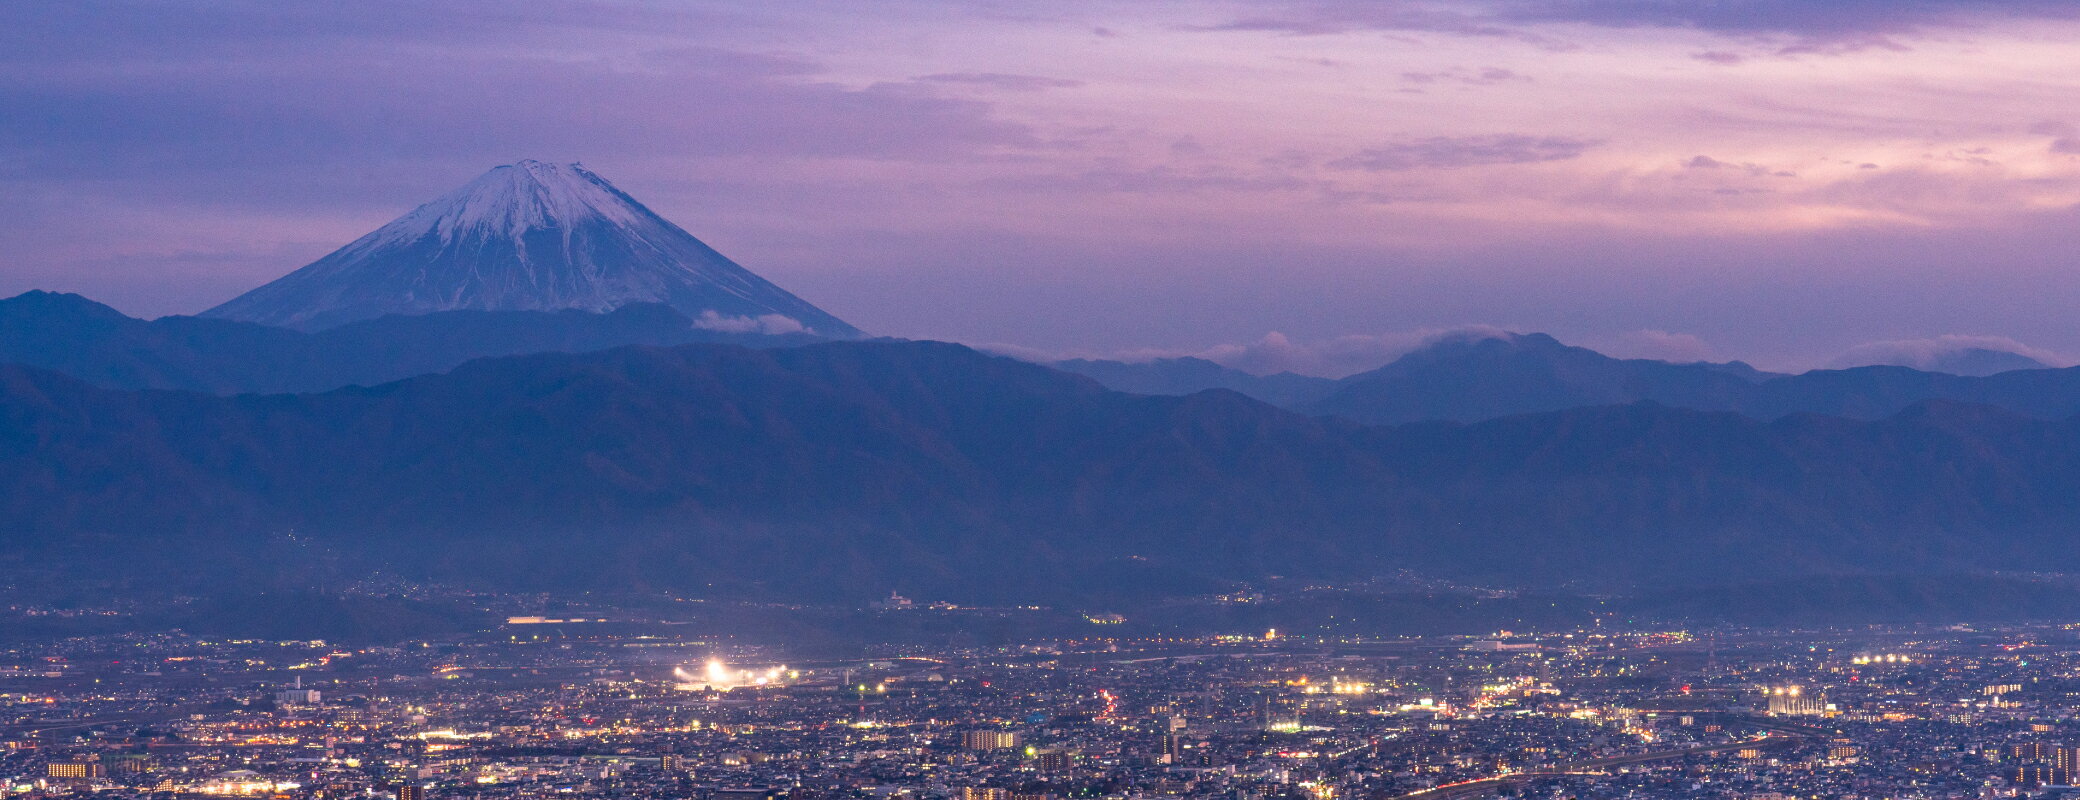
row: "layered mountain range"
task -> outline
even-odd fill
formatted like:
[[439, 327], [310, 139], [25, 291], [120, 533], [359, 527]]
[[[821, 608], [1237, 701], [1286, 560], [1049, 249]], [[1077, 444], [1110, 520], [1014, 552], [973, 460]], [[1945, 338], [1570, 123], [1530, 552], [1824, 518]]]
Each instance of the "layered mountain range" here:
[[2068, 538], [2080, 518], [2080, 372], [1984, 355], [1968, 360], [1980, 377], [1884, 366], [1777, 375], [1744, 366], [1615, 359], [1538, 334], [1445, 337], [1376, 369], [1341, 379], [1240, 373], [1203, 360], [1031, 364], [940, 342], [861, 341], [859, 331], [741, 268], [581, 167], [524, 162], [499, 169], [308, 266], [200, 316], [137, 320], [79, 296], [34, 292], [0, 302], [0, 573], [127, 575], [192, 590], [292, 575], [295, 588], [373, 572], [497, 589], [648, 589], [679, 594], [856, 601], [895, 590], [936, 598], [1016, 602], [1197, 594], [1274, 578], [1360, 579], [1402, 571], [1513, 586], [1588, 589], [1883, 573], [2080, 569]]
[[[1378, 425], [1437, 420], [1473, 422], [1513, 415], [1646, 401], [1695, 410], [1729, 411], [1768, 421], [1799, 412], [1877, 420], [1929, 399], [1982, 404], [2037, 418], [2057, 419], [2080, 414], [2080, 368], [2015, 370], [1987, 376], [1961, 376], [1887, 365], [1786, 375], [1761, 372], [1741, 364], [1684, 364], [1610, 357], [1539, 334], [1444, 338], [1374, 370], [1337, 380], [1289, 374], [1256, 376], [1190, 357], [1138, 363], [1065, 360], [1047, 366], [1092, 378], [1107, 388], [1134, 394], [1183, 396], [1211, 389], [1234, 391], [1291, 411]], [[458, 311], [390, 316], [313, 332], [196, 316], [138, 320], [78, 295], [31, 292], [0, 301], [0, 361], [54, 370], [107, 388], [192, 390], [219, 394], [323, 391], [446, 371], [474, 358], [546, 352], [584, 352], [626, 345], [731, 344], [754, 348], [787, 347], [824, 340], [805, 333], [730, 332], [701, 327], [670, 307], [638, 302], [601, 315], [578, 311]]]
[[1698, 410], [1728, 411], [1767, 420], [1799, 412], [1867, 419], [1886, 417], [1924, 400], [1939, 399], [1996, 406], [2030, 416], [2058, 419], [2080, 413], [2080, 368], [2050, 369], [2030, 360], [2000, 362], [2029, 366], [1982, 376], [1948, 374], [1897, 366], [1871, 366], [1784, 375], [1759, 371], [1743, 363], [1675, 363], [1643, 359], [1620, 359], [1535, 334], [1447, 336], [1381, 367], [1338, 380], [1289, 374], [1257, 376], [1191, 357], [1137, 363], [1079, 360], [1056, 362], [1055, 367], [1091, 377], [1122, 392], [1182, 395], [1213, 388], [1234, 390], [1291, 410], [1382, 425], [1438, 420], [1469, 422], [1520, 414], [1645, 401]]
[[1872, 422], [1800, 413], [1774, 421], [1644, 403], [1521, 415], [1471, 425], [1439, 422], [1380, 428], [1283, 411], [1225, 390], [1169, 398], [1110, 392], [1088, 379], [943, 343], [828, 343], [766, 350], [705, 345], [479, 359], [446, 374], [318, 394], [234, 396], [102, 389], [46, 370], [0, 369], [0, 502], [10, 558], [50, 564], [221, 566], [290, 534], [351, 563], [512, 588], [598, 585], [864, 598], [895, 588], [963, 599], [1061, 599], [1098, 585], [1188, 593], [1273, 574], [1358, 577], [1398, 568], [1512, 583], [1618, 585], [1739, 574], [1754, 577], [1883, 570], [2070, 569], [2067, 536], [2080, 517], [2080, 424], [1934, 400]]

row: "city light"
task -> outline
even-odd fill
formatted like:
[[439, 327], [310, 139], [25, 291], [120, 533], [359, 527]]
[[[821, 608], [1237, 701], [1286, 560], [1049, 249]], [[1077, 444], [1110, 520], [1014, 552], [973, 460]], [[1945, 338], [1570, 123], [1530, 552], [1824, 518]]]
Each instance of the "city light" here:
[[683, 667], [675, 668], [674, 673], [680, 682], [675, 687], [684, 691], [728, 691], [738, 688], [760, 688], [784, 686], [793, 678], [799, 677], [799, 672], [789, 672], [784, 665], [776, 666], [763, 670], [743, 670], [733, 669], [720, 659], [709, 659], [700, 674], [696, 675]]
[[[2069, 706], [2038, 687], [2080, 668], [2080, 655], [2050, 650], [2025, 661], [1968, 636], [1918, 640], [1914, 681], [1895, 681], [1897, 669], [1841, 669], [1852, 656], [1881, 664], [1906, 664], [1899, 653], [1813, 658], [1813, 642], [1790, 634], [1749, 634], [1740, 671], [1716, 667], [1674, 674], [1644, 672], [1668, 661], [1651, 648], [1527, 659], [1511, 653], [1467, 651], [1445, 638], [1431, 646], [1323, 657], [1321, 650], [1204, 639], [1246, 658], [1192, 658], [1167, 637], [1004, 651], [987, 658], [842, 660], [801, 681], [776, 655], [751, 666], [730, 663], [708, 642], [687, 640], [699, 655], [662, 682], [614, 666], [630, 646], [654, 646], [656, 638], [579, 641], [568, 651], [512, 645], [510, 660], [538, 659], [527, 671], [484, 668], [481, 656], [410, 648], [381, 654], [398, 673], [424, 676], [457, 666], [478, 676], [467, 684], [398, 683], [349, 701], [293, 707], [228, 703], [191, 711], [190, 686], [136, 674], [122, 693], [85, 681], [0, 696], [26, 716], [50, 715], [49, 699], [112, 721], [97, 728], [124, 736], [129, 714], [152, 713], [181, 738], [179, 750], [99, 739], [0, 734], [0, 756], [26, 762], [30, 792], [187, 793], [197, 797], [301, 796], [345, 786], [347, 797], [387, 797], [398, 778], [426, 782], [426, 798], [457, 797], [497, 785], [499, 797], [608, 797], [624, 785], [671, 785], [694, 776], [752, 788], [878, 781], [899, 770], [911, 781], [955, 786], [945, 800], [1020, 800], [1003, 785], [1119, 783], [1144, 796], [1273, 796], [1297, 800], [1472, 797], [1557, 779], [1577, 795], [1705, 800], [1732, 782], [1788, 797], [1838, 797], [1909, 781], [1938, 789], [1928, 797], [2020, 796], [2063, 777], [2058, 761], [2080, 759], [2062, 734]], [[164, 652], [212, 652], [214, 675], [232, 676], [312, 658], [293, 652], [267, 663], [258, 645], [206, 645], [149, 638], [131, 646], [156, 652], [139, 662], [159, 666]], [[1946, 771], [1870, 755], [1904, 743], [1946, 756]], [[125, 660], [90, 665], [82, 648], [77, 668], [124, 680]], [[677, 691], [791, 685], [788, 691], [693, 695]], [[1647, 641], [1650, 635], [1605, 634], [1605, 639]], [[1155, 655], [1120, 659], [1127, 645]], [[1041, 800], [1095, 796], [1064, 792]]]
[[224, 781], [200, 785], [193, 788], [199, 793], [215, 795], [248, 795], [269, 794], [299, 788], [301, 783], [284, 781], [280, 782], [263, 780], [239, 780], [237, 781]]

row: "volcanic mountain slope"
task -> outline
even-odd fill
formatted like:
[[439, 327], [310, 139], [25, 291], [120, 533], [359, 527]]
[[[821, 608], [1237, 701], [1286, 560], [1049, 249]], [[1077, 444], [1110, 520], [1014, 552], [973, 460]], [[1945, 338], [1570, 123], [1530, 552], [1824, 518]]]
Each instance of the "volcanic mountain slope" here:
[[1158, 398], [1109, 392], [1086, 379], [938, 343], [832, 343], [770, 350], [698, 345], [480, 360], [446, 374], [317, 395], [235, 396], [101, 390], [37, 369], [0, 367], [0, 559], [47, 565], [229, 565], [286, 531], [358, 561], [434, 577], [508, 586], [641, 586], [859, 599], [897, 588], [973, 600], [1061, 599], [1099, 586], [1150, 593], [1202, 591], [1221, 580], [1279, 575], [1363, 576], [1403, 568], [1510, 582], [1620, 582], [1708, 577], [2080, 566], [2066, 536], [2080, 518], [2080, 425], [1935, 402], [1874, 422], [1796, 414], [1774, 422], [1646, 404], [1578, 409], [1471, 424], [1431, 423], [1381, 429], [1284, 412], [1227, 391]]
[[208, 311], [201, 315], [313, 330], [389, 315], [459, 310], [578, 310], [605, 312], [632, 303], [663, 303], [706, 326], [721, 330], [777, 333], [806, 332], [829, 338], [859, 337], [859, 330], [747, 270], [581, 166], [528, 161], [495, 168], [456, 191], [424, 205], [315, 262]]

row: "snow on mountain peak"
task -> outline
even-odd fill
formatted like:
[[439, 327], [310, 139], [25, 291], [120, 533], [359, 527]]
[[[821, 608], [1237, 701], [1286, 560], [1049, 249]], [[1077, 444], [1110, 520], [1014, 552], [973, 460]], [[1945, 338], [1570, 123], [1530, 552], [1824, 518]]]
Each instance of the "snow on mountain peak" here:
[[796, 329], [823, 336], [854, 337], [860, 331], [736, 264], [581, 165], [525, 160], [493, 169], [317, 261], [208, 311], [203, 315], [312, 329], [391, 314], [416, 314], [453, 310], [580, 310], [603, 312], [637, 301], [668, 304], [694, 321], [754, 320], [760, 330]]
[[560, 164], [529, 159], [494, 168], [466, 185], [421, 206], [376, 232], [372, 244], [414, 239], [433, 232], [448, 241], [469, 233], [520, 236], [531, 229], [566, 228], [588, 219], [603, 219], [621, 226], [636, 226], [647, 213], [638, 203], [578, 163]]

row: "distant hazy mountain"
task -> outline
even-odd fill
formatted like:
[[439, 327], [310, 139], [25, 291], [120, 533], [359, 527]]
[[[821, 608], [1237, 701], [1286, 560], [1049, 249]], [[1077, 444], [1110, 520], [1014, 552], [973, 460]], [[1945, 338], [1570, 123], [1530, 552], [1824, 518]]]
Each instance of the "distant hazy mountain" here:
[[768, 350], [699, 345], [479, 360], [445, 374], [316, 395], [233, 396], [105, 390], [28, 367], [0, 367], [0, 553], [40, 569], [132, 569], [144, 563], [169, 579], [237, 568], [273, 573], [303, 567], [258, 545], [293, 530], [299, 542], [360, 564], [497, 586], [640, 586], [806, 597], [869, 597], [897, 587], [949, 597], [1061, 599], [1100, 586], [1150, 593], [1203, 590], [1211, 579], [1268, 575], [1366, 575], [1406, 566], [1437, 574], [1554, 583], [2003, 568], [2070, 569], [2080, 564], [2068, 541], [2080, 515], [2080, 425], [1937, 401], [1875, 422], [1797, 414], [1774, 422], [1646, 404], [1575, 409], [1474, 423], [1373, 428], [1281, 411], [1226, 391], [1160, 398], [1111, 392], [1081, 377], [937, 343], [834, 343]]
[[1905, 366], [1927, 371], [1969, 376], [1987, 376], [2015, 370], [2048, 369], [2050, 365], [2032, 357], [2011, 351], [1977, 347], [1960, 347], [1954, 349], [1906, 357], [1902, 353], [1890, 358], [1866, 356], [1862, 357], [1852, 356], [1844, 359], [1840, 366], [1847, 367], [1878, 365], [1883, 366]]
[[1734, 409], [1765, 375], [1743, 364], [1675, 364], [1654, 360], [1612, 358], [1588, 349], [1565, 345], [1542, 333], [1501, 335], [1449, 337], [1408, 354], [1381, 368], [1342, 379], [1329, 394], [1301, 409], [1378, 424], [1428, 420], [1473, 421], [1517, 414], [1649, 400], [1679, 407], [1714, 410]]
[[1523, 413], [1651, 399], [1671, 405], [1717, 409], [1733, 407], [1731, 398], [1747, 390], [1745, 385], [1776, 377], [1739, 362], [1678, 364], [1657, 361], [1614, 359], [1589, 349], [1564, 345], [1544, 334], [1512, 334], [1501, 336], [1473, 335], [1447, 337], [1410, 353], [1384, 367], [1338, 380], [1285, 373], [1261, 377], [1197, 358], [1156, 359], [1145, 363], [1074, 359], [1050, 365], [1092, 378], [1115, 390], [1147, 394], [1183, 395], [1212, 388], [1229, 389], [1287, 409], [1381, 423], [1444, 419], [1472, 421]]
[[1313, 403], [1331, 391], [1337, 382], [1332, 379], [1288, 373], [1260, 376], [1229, 368], [1208, 360], [1191, 357], [1180, 357], [1138, 362], [1074, 359], [1049, 363], [1055, 368], [1089, 377], [1114, 390], [1139, 394], [1164, 395], [1185, 395], [1208, 389], [1228, 389], [1284, 408], [1301, 408]]
[[315, 262], [208, 311], [203, 316], [314, 330], [389, 315], [461, 310], [606, 312], [633, 303], [662, 303], [699, 322], [721, 330], [782, 333], [807, 331], [823, 337], [846, 338], [861, 335], [857, 329], [748, 271], [581, 166], [529, 161], [498, 167], [457, 190], [424, 205]]
[[2080, 369], [2028, 369], [1977, 377], [1882, 366], [1781, 375], [1759, 371], [1743, 363], [1676, 363], [1639, 359], [1616, 359], [1585, 348], [1565, 345], [1544, 334], [1451, 337], [1412, 352], [1383, 367], [1335, 381], [1291, 375], [1254, 376], [1195, 358], [1137, 364], [1097, 361], [1060, 362], [1054, 366], [1089, 376], [1116, 390], [1152, 394], [1185, 394], [1210, 388], [1226, 388], [1302, 413], [1332, 415], [1376, 425], [1438, 420], [1472, 422], [1522, 414], [1645, 401], [1696, 410], [1731, 411], [1766, 420], [1799, 413], [1817, 413], [1863, 419], [1884, 418], [1925, 400], [1949, 400], [1990, 405], [2048, 420], [2080, 414]]
[[2013, 352], [1981, 348], [1969, 348], [1947, 354], [1926, 367], [1924, 371], [1930, 371], [1972, 376], [1982, 376], [2017, 370], [2045, 369], [2051, 366], [2032, 357]]
[[387, 316], [310, 333], [244, 322], [192, 317], [169, 317], [151, 321], [135, 319], [79, 295], [31, 292], [0, 301], [0, 362], [52, 369], [107, 388], [180, 389], [218, 393], [321, 391], [349, 385], [373, 385], [421, 374], [445, 371], [473, 358], [543, 352], [579, 352], [635, 344], [668, 345], [701, 342], [722, 342], [752, 346], [798, 345], [818, 340], [806, 334], [766, 335], [702, 329], [668, 306], [634, 303], [604, 314], [575, 311], [451, 311], [412, 316]]

